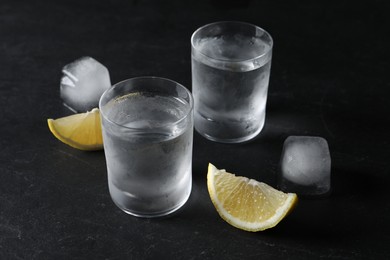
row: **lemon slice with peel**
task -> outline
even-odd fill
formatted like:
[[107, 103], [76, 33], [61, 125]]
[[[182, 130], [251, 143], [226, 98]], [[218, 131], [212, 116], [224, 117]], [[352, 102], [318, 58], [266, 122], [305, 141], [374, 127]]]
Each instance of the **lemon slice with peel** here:
[[100, 120], [100, 114], [99, 109], [96, 108], [88, 112], [76, 114], [69, 116], [56, 119], [49, 119], [47, 120], [49, 128], [55, 137], [64, 143], [78, 149], [83, 150], [99, 150], [103, 149], [103, 142], [101, 125]]
[[260, 231], [274, 227], [290, 212], [297, 202], [297, 195], [293, 193], [284, 193], [264, 183], [244, 177], [236, 176], [223, 170], [218, 170], [215, 166], [210, 163], [208, 168], [207, 181], [208, 190], [212, 201], [216, 209], [221, 217], [230, 224], [240, 229], [253, 232]]

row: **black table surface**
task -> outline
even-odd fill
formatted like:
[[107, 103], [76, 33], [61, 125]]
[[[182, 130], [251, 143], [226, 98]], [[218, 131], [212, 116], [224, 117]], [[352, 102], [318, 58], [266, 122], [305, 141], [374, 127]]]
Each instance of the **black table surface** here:
[[[0, 6], [0, 259], [279, 259], [390, 259], [390, 200], [389, 89], [389, 5], [384, 1], [294, 1], [192, 1], [115, 0], [111, 1], [25, 1], [1, 0]], [[259, 25], [271, 33], [274, 40], [273, 58], [265, 127], [257, 139], [245, 144], [232, 145], [210, 142], [196, 133], [194, 137], [193, 172], [193, 187], [190, 199], [180, 211], [168, 217], [156, 219], [141, 219], [125, 214], [113, 204], [108, 192], [106, 165], [103, 151], [85, 152], [71, 148], [58, 141], [49, 131], [46, 120], [71, 114], [62, 105], [59, 94], [61, 70], [64, 65], [82, 56], [92, 56], [109, 68], [112, 84], [131, 77], [150, 75], [165, 77], [179, 82], [191, 89], [191, 35], [199, 26], [221, 20], [239, 20]], [[322, 199], [301, 199], [293, 212], [274, 228], [254, 234], [234, 228], [221, 219], [211, 203], [206, 186], [207, 166], [209, 162], [229, 171], [275, 185], [283, 142], [290, 135], [321, 136], [328, 140], [332, 161], [332, 195]]]

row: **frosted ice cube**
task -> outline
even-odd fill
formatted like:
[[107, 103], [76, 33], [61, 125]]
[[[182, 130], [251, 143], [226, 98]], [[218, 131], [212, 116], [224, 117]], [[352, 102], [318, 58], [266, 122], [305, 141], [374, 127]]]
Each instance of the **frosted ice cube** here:
[[280, 169], [278, 179], [278, 185], [280, 189], [286, 192], [293, 192], [299, 195], [308, 196], [326, 195], [329, 194], [331, 186], [330, 182], [331, 162], [329, 149], [327, 141], [323, 137], [300, 136], [289, 136], [284, 143], [283, 149], [280, 162]]
[[98, 106], [99, 99], [105, 90], [111, 87], [109, 72], [107, 68], [91, 57], [82, 57], [63, 67], [62, 71], [63, 75], [61, 79], [60, 90], [60, 94], [65, 106], [66, 106], [75, 112], [83, 112], [88, 111]]

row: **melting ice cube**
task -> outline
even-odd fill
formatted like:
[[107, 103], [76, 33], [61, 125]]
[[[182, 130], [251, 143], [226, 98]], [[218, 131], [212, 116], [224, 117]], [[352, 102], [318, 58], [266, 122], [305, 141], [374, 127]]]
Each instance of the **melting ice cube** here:
[[98, 106], [99, 99], [105, 90], [111, 87], [110, 76], [107, 68], [91, 57], [82, 57], [63, 67], [63, 75], [61, 79], [60, 90], [60, 94], [65, 106], [69, 108], [74, 112], [86, 112]]
[[293, 192], [299, 195], [307, 196], [328, 195], [331, 187], [330, 182], [331, 161], [329, 149], [327, 141], [323, 138], [319, 137], [301, 136], [290, 136], [285, 140], [281, 157], [279, 174], [278, 179], [278, 185], [280, 189], [286, 192]]

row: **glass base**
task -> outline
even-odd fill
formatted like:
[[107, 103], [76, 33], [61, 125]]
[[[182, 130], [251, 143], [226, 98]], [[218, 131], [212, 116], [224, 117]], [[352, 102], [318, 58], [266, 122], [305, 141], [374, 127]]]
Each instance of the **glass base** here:
[[196, 126], [195, 125], [195, 130], [201, 135], [207, 139], [211, 141], [222, 143], [234, 144], [235, 143], [241, 143], [248, 142], [254, 139], [259, 135], [262, 130], [264, 126], [264, 124], [256, 131], [249, 135], [237, 138], [230, 138], [232, 139], [226, 138], [221, 138], [209, 135], [210, 134], [204, 133], [203, 133], [196, 128]]
[[185, 204], [188, 200], [191, 194], [192, 186], [191, 184], [188, 194], [184, 197], [182, 201], [174, 207], [163, 211], [153, 212], [144, 212], [134, 211], [130, 209], [124, 207], [118, 203], [111, 197], [115, 205], [124, 212], [128, 214], [136, 217], [145, 218], [156, 218], [166, 216], [171, 214], [175, 212], [185, 205]]

